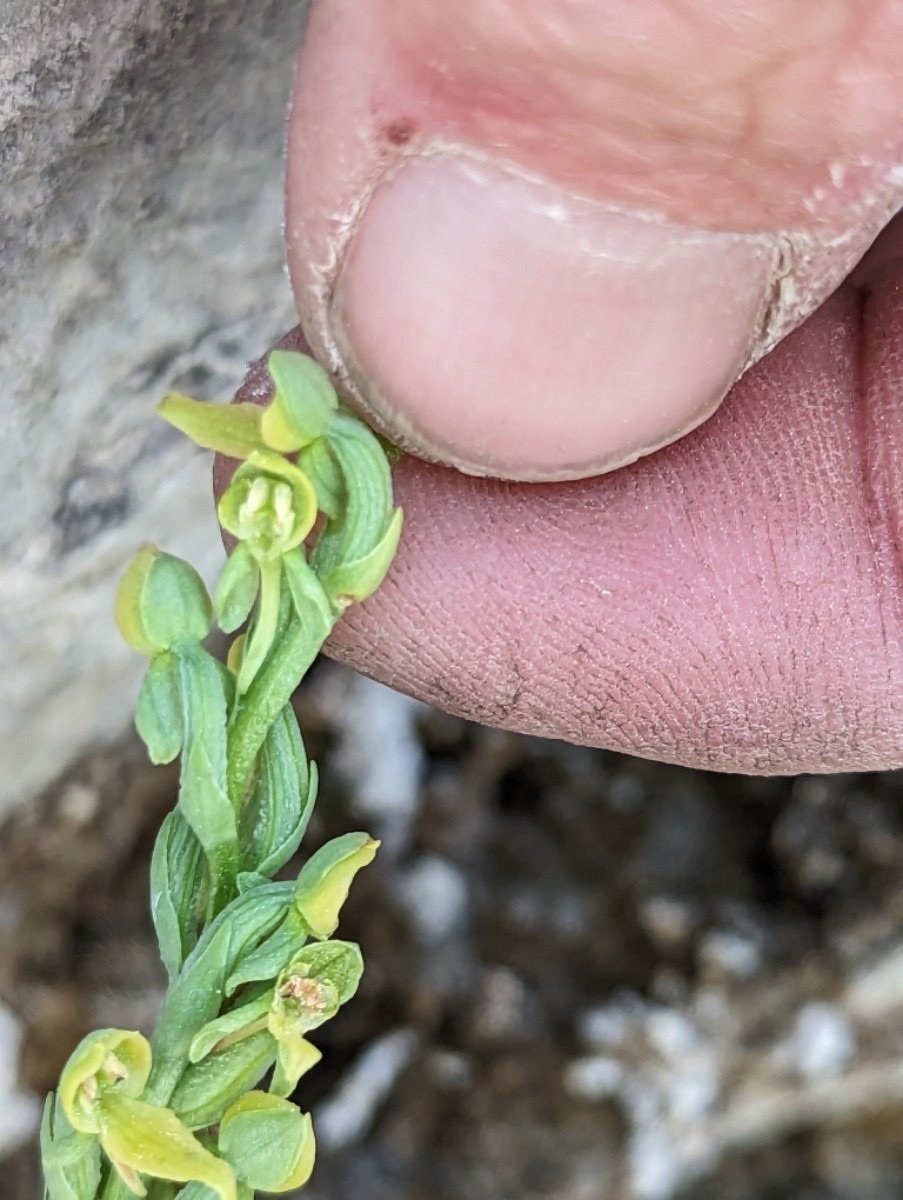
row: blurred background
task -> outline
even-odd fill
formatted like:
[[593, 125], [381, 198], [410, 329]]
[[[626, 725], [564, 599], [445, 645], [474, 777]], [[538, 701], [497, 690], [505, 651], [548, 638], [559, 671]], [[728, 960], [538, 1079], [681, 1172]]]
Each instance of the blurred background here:
[[[903, 1192], [903, 775], [762, 780], [708, 775], [486, 730], [428, 709], [322, 662], [297, 697], [301, 724], [325, 777], [312, 841], [362, 825], [385, 841], [378, 863], [359, 878], [342, 933], [363, 942], [368, 969], [360, 997], [323, 1031], [324, 1063], [306, 1079], [299, 1099], [313, 1110], [322, 1152], [311, 1200], [533, 1200], [897, 1200]], [[40, 1102], [76, 1041], [93, 1026], [151, 1027], [164, 988], [147, 909], [147, 864], [156, 828], [175, 798], [175, 773], [150, 767], [128, 726], [141, 665], [118, 643], [109, 613], [117, 576], [139, 542], [150, 537], [213, 573], [220, 560], [206, 464], [151, 415], [154, 403], [172, 386], [212, 400], [228, 398], [249, 361], [294, 322], [281, 248], [281, 160], [285, 109], [305, 5], [285, 0], [4, 0], [0, 25], [0, 388], [2, 397], [0, 579], [0, 1198], [30, 1200], [40, 1194], [33, 1136]]]

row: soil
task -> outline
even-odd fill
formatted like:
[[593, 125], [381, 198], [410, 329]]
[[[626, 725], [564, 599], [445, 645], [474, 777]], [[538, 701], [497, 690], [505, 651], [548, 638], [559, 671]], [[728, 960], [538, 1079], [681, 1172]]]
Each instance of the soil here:
[[[318, 1038], [325, 1059], [304, 1082], [299, 1099], [313, 1110], [322, 1148], [310, 1200], [758, 1200], [897, 1200], [903, 1192], [903, 776], [896, 774], [767, 780], [704, 774], [492, 731], [383, 695], [401, 739], [411, 733], [405, 769], [417, 780], [414, 809], [366, 799], [368, 764], [354, 766], [342, 720], [360, 711], [361, 682], [322, 662], [300, 691], [297, 703], [310, 754], [320, 762], [324, 785], [307, 847], [361, 824], [365, 807], [385, 839], [384, 853], [357, 880], [341, 931], [364, 946], [367, 969], [361, 993]], [[21, 1087], [39, 1095], [50, 1089], [75, 1041], [97, 1025], [151, 1029], [164, 986], [147, 909], [148, 861], [155, 831], [174, 798], [175, 771], [148, 767], [141, 746], [133, 738], [87, 759], [0, 832], [0, 998], [22, 1023]], [[35, 1146], [29, 1143], [2, 1165], [3, 1200], [33, 1200], [40, 1195]]]

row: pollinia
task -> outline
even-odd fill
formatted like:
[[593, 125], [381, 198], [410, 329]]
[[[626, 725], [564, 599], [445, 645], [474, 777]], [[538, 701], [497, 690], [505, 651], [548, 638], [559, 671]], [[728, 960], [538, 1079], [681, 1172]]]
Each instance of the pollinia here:
[[[137, 702], [136, 726], [155, 764], [181, 757], [178, 803], [159, 830], [151, 866], [151, 912], [169, 984], [155, 1031], [149, 1039], [134, 1031], [104, 1029], [87, 1036], [73, 1053], [45, 1107], [41, 1135], [46, 1200], [175, 1200], [252, 1200], [255, 1193], [295, 1190], [309, 1179], [316, 1154], [311, 1119], [290, 1098], [299, 1080], [322, 1056], [308, 1036], [355, 994], [364, 968], [359, 946], [335, 938], [340, 910], [356, 872], [372, 860], [379, 844], [364, 833], [344, 834], [307, 857], [295, 879], [272, 881], [298, 852], [317, 794], [317, 769], [306, 757], [290, 697], [342, 613], [377, 588], [397, 550], [402, 512], [394, 507], [389, 460], [378, 438], [340, 402], [327, 375], [309, 357], [275, 350], [266, 362], [275, 392], [269, 405], [211, 406], [174, 394], [162, 401], [160, 414], [201, 446], [241, 461], [218, 505], [219, 520], [234, 544], [212, 598], [192, 566], [147, 544], [139, 551], [118, 588], [115, 620], [125, 641], [150, 660]], [[214, 624], [236, 637], [223, 664], [203, 645]]]

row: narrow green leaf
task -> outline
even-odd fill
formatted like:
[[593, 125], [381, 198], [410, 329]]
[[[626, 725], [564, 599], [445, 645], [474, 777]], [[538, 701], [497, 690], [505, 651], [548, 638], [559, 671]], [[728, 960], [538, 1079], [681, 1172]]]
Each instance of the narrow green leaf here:
[[68, 1122], [56, 1096], [51, 1094], [45, 1103], [40, 1133], [41, 1158], [48, 1200], [94, 1200], [101, 1177], [101, 1159], [100, 1146], [96, 1137], [76, 1132]]
[[283, 556], [282, 565], [296, 611], [300, 620], [306, 621], [311, 610], [317, 614], [319, 625], [326, 627], [336, 620], [337, 609], [320, 579], [307, 562], [302, 549], [299, 548]]
[[287, 862], [298, 848], [312, 813], [316, 796], [317, 777], [315, 769], [309, 768], [296, 718], [291, 706], [287, 704], [271, 727], [260, 755], [256, 785], [242, 812], [240, 824], [241, 869], [269, 877]]
[[346, 412], [338, 415], [325, 436], [342, 478], [344, 502], [337, 517], [328, 521], [316, 544], [311, 559], [311, 564], [322, 579], [327, 579], [333, 570], [344, 563], [357, 561], [368, 556], [385, 536], [392, 514], [393, 497], [391, 475], [385, 455], [375, 435], [353, 415]]
[[382, 582], [396, 553], [401, 533], [403, 516], [401, 508], [394, 510], [386, 532], [369, 553], [354, 561], [345, 561], [333, 569], [325, 579], [323, 586], [337, 607], [343, 609], [351, 603], [360, 602], [375, 591]]
[[200, 1129], [217, 1123], [225, 1110], [247, 1091], [257, 1085], [274, 1063], [277, 1043], [265, 1029], [208, 1057], [186, 1069], [171, 1098], [172, 1109], [186, 1125], [193, 1129]]
[[328, 518], [333, 519], [338, 516], [344, 499], [344, 482], [339, 466], [325, 438], [320, 438], [301, 450], [297, 458], [298, 465], [312, 481], [316, 493], [319, 510]]
[[151, 863], [151, 910], [162, 960], [172, 982], [177, 976], [185, 959], [196, 944], [204, 882], [204, 855], [199, 840], [180, 811], [167, 814], [156, 840]]
[[154, 1066], [145, 1098], [166, 1105], [188, 1062], [191, 1043], [198, 1032], [219, 1015], [225, 993], [226, 981], [243, 955], [249, 954], [274, 931], [283, 920], [292, 902], [293, 885], [289, 882], [268, 884], [237, 897], [204, 931], [178, 977], [168, 991], [153, 1039]]
[[292, 906], [283, 921], [268, 938], [238, 960], [226, 983], [226, 994], [231, 995], [244, 984], [274, 979], [304, 945], [309, 935], [306, 924], [297, 909]]
[[227, 704], [220, 665], [200, 647], [182, 646], [177, 651], [185, 736], [180, 783], [179, 808], [203, 847], [210, 869], [214, 908], [218, 909], [232, 893], [238, 868], [238, 844], [237, 823], [226, 785], [227, 757]]
[[245, 1001], [239, 1006], [205, 1025], [192, 1040], [189, 1052], [190, 1061], [195, 1064], [209, 1055], [224, 1040], [237, 1043], [247, 1031], [257, 1032], [253, 1027], [268, 1014], [272, 1001], [272, 986], [264, 986], [257, 989], [257, 994]]

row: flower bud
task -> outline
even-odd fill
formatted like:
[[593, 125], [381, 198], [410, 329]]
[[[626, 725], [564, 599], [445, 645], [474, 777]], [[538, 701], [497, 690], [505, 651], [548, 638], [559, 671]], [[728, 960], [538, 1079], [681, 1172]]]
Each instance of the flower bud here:
[[259, 1091], [250, 1091], [225, 1113], [220, 1128], [218, 1147], [224, 1158], [231, 1164], [239, 1178], [255, 1189], [273, 1193], [285, 1192], [302, 1187], [310, 1178], [315, 1160], [315, 1140], [310, 1116], [286, 1099]]
[[151, 544], [145, 544], [139, 551], [126, 571], [118, 588], [115, 604], [115, 619], [121, 635], [128, 645], [151, 658], [180, 643], [203, 640], [211, 628], [212, 606], [204, 584], [197, 572], [186, 562], [161, 551]]
[[285, 453], [296, 452], [324, 434], [338, 408], [338, 398], [327, 373], [311, 357], [294, 352], [275, 350], [267, 358], [267, 368], [275, 387], [274, 399], [263, 411], [261, 419], [261, 431], [266, 444], [275, 450]]

